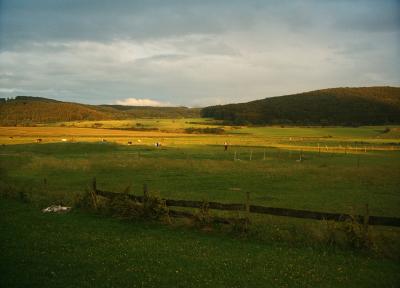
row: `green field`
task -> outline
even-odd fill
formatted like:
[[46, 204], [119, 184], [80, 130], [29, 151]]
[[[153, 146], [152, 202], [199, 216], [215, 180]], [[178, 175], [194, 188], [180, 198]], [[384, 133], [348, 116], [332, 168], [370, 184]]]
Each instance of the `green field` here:
[[0, 200], [0, 237], [2, 252], [0, 287], [7, 287], [397, 287], [400, 280], [398, 273], [400, 265], [394, 261], [374, 258], [349, 251], [337, 251], [307, 247], [295, 248], [277, 243], [268, 245], [250, 240], [236, 239], [222, 235], [216, 235], [180, 228], [174, 228], [139, 221], [132, 223], [121, 222], [113, 219], [74, 212], [62, 215], [45, 215], [30, 205]]
[[[396, 271], [399, 267], [400, 230], [396, 228], [372, 227], [370, 232], [375, 246], [369, 251], [358, 251], [347, 245], [327, 245], [324, 232], [330, 224], [315, 221], [268, 216], [252, 216], [250, 230], [244, 238], [238, 239], [224, 228], [214, 227], [211, 233], [194, 231], [178, 221], [170, 226], [140, 221], [128, 223], [76, 211], [63, 215], [42, 215], [39, 209], [55, 203], [74, 205], [78, 195], [82, 195], [94, 176], [100, 189], [122, 192], [129, 186], [131, 192], [141, 196], [143, 183], [147, 184], [151, 194], [166, 198], [244, 203], [245, 193], [249, 191], [251, 203], [268, 206], [354, 214], [363, 214], [367, 203], [371, 215], [400, 217], [400, 177], [399, 127], [324, 128], [320, 127], [227, 127], [202, 119], [142, 119], [135, 121], [107, 121], [53, 124], [49, 127], [0, 127], [0, 187], [2, 192], [1, 243], [6, 261], [1, 265], [4, 287], [17, 287], [46, 282], [49, 287], [65, 281], [71, 287], [80, 281], [87, 287], [95, 283], [107, 287], [111, 280], [118, 287], [129, 283], [138, 287], [173, 286], [179, 277], [181, 287], [374, 287], [395, 287], [400, 283]], [[184, 129], [189, 127], [224, 127], [225, 135], [186, 134]], [[158, 128], [154, 131], [140, 131], [130, 130], [139, 121], [143, 127]], [[32, 204], [21, 204], [7, 198], [20, 198]], [[58, 252], [66, 258], [65, 262], [53, 258]], [[223, 148], [224, 140], [231, 143], [227, 152]], [[28, 271], [23, 277], [14, 277], [21, 270]], [[236, 213], [225, 212], [222, 216], [237, 217]], [[94, 124], [102, 122], [101, 128], [92, 128]], [[154, 147], [156, 141], [162, 142], [162, 147]], [[37, 138], [41, 138], [43, 143], [34, 143]], [[131, 140], [134, 145], [125, 145]], [[101, 271], [112, 271], [106, 275]], [[104, 137], [108, 142], [100, 142]]]
[[[371, 213], [384, 216], [400, 216], [399, 206], [400, 200], [398, 189], [400, 182], [398, 177], [400, 156], [397, 151], [354, 154], [303, 152], [303, 161], [298, 163], [299, 152], [272, 148], [268, 149], [253, 147], [237, 147], [225, 152], [221, 146], [191, 146], [179, 148], [167, 147], [159, 149], [147, 146], [130, 146], [106, 143], [52, 143], [42, 144], [7, 145], [1, 148], [3, 180], [22, 189], [30, 189], [33, 198], [48, 197], [47, 191], [71, 204], [74, 193], [81, 193], [95, 176], [100, 188], [121, 193], [129, 184], [133, 193], [142, 194], [142, 184], [147, 183], [151, 191], [163, 197], [171, 198], [231, 202], [244, 202], [246, 192], [250, 192], [252, 203], [281, 207], [348, 213], [369, 202]], [[43, 179], [47, 180], [46, 190], [43, 190]], [[234, 161], [234, 151], [240, 160]], [[250, 152], [253, 158], [250, 162]]]

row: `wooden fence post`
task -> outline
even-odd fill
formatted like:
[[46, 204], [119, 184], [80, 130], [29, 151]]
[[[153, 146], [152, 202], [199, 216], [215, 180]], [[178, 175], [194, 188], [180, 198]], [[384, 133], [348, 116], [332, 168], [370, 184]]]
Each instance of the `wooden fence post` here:
[[144, 199], [146, 199], [147, 201], [148, 195], [148, 190], [147, 183], [144, 183], [143, 185], [143, 189]]
[[47, 179], [45, 177], [43, 180], [43, 184], [45, 192], [48, 193]]
[[146, 212], [148, 208], [148, 206], [147, 208], [148, 200], [148, 190], [147, 183], [144, 183], [143, 186], [143, 205], [145, 213], [148, 213]]
[[248, 228], [250, 220], [250, 193], [248, 190], [246, 193], [246, 215], [245, 226], [245, 230], [248, 231]]
[[92, 200], [93, 206], [95, 209], [96, 211], [97, 209], [97, 188], [96, 177], [94, 177], [92, 181], [92, 186], [90, 192]]
[[365, 204], [365, 212], [363, 221], [364, 235], [366, 241], [368, 240], [369, 224], [369, 208], [368, 204]]

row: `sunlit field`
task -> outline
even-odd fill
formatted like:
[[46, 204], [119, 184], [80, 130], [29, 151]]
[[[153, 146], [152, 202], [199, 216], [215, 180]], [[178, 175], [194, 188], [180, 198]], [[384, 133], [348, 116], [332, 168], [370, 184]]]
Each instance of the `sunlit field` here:
[[[395, 272], [398, 268], [400, 232], [398, 228], [375, 226], [369, 230], [377, 246], [370, 251], [359, 251], [345, 245], [327, 245], [325, 232], [330, 223], [273, 216], [251, 216], [250, 230], [245, 237], [225, 233], [223, 228], [213, 228], [214, 232], [193, 231], [178, 221], [173, 223], [171, 229], [161, 224], [143, 222], [125, 223], [76, 211], [60, 216], [40, 216], [40, 209], [55, 203], [73, 206], [78, 196], [84, 194], [95, 176], [99, 189], [142, 195], [145, 183], [151, 194], [163, 198], [209, 201], [228, 203], [244, 203], [248, 191], [251, 203], [266, 206], [363, 215], [368, 204], [370, 215], [400, 217], [400, 127], [389, 126], [347, 128], [339, 127], [234, 127], [204, 119], [141, 119], [133, 121], [101, 121], [69, 122], [33, 127], [0, 127], [0, 166], [2, 199], [1, 241], [8, 251], [4, 256], [10, 263], [16, 261], [21, 269], [27, 269], [28, 273], [18, 281], [10, 276], [14, 270], [2, 267], [8, 276], [4, 284], [28, 283], [35, 271], [33, 266], [22, 263], [32, 245], [44, 253], [46, 261], [32, 253], [33, 261], [44, 274], [37, 279], [52, 278], [49, 263], [55, 267], [53, 273], [68, 275], [59, 261], [51, 259], [59, 247], [65, 247], [64, 256], [72, 249], [97, 269], [116, 270], [110, 263], [120, 263], [122, 271], [112, 275], [114, 283], [130, 283], [127, 279], [129, 273], [139, 272], [141, 281], [148, 284], [171, 285], [181, 274], [186, 287], [212, 287], [220, 274], [209, 274], [212, 269], [219, 269], [225, 283], [232, 278], [232, 286], [261, 286], [256, 277], [237, 278], [244, 266], [244, 257], [258, 267], [254, 275], [266, 273], [268, 279], [286, 264], [292, 265], [285, 275], [270, 283], [271, 287], [298, 287], [311, 286], [336, 287], [374, 287], [384, 276], [386, 287], [394, 287], [400, 282]], [[223, 134], [187, 133], [187, 128], [205, 128], [224, 128]], [[87, 286], [97, 282], [111, 283], [97, 273], [93, 281], [82, 275], [76, 275]], [[46, 252], [46, 243], [38, 233], [50, 233], [56, 240], [51, 245], [52, 249]], [[194, 246], [199, 247], [209, 264], [205, 264], [191, 251]], [[92, 243], [93, 254], [82, 248], [74, 248], [72, 243]], [[141, 257], [140, 266], [129, 266], [129, 257]], [[9, 199], [22, 194], [28, 204], [21, 204]], [[67, 258], [67, 265], [86, 265], [78, 259]], [[238, 217], [237, 213], [214, 212], [221, 216]], [[268, 265], [260, 255], [276, 259]], [[160, 251], [156, 241], [165, 242], [165, 250]], [[66, 275], [48, 282], [57, 285]], [[195, 264], [203, 270], [195, 278]], [[25, 220], [36, 228], [32, 230], [24, 224]], [[154, 267], [161, 269], [160, 273], [154, 276]], [[73, 235], [63, 236], [72, 227]], [[320, 271], [317, 262], [327, 266]], [[224, 151], [224, 141], [229, 143], [228, 150]], [[18, 254], [16, 247], [27, 247]], [[156, 147], [155, 142], [160, 142], [162, 147]], [[110, 249], [110, 254], [100, 251]], [[285, 261], [278, 265], [280, 257]], [[372, 281], [368, 274], [374, 274]]]
[[[339, 212], [346, 213], [368, 203], [372, 213], [388, 216], [400, 216], [400, 197], [399, 192], [400, 182], [400, 127], [323, 128], [277, 127], [237, 127], [223, 126], [206, 119], [140, 119], [141, 125], [160, 130], [150, 131], [128, 130], [137, 127], [137, 121], [68, 122], [38, 127], [0, 127], [1, 159], [2, 170], [9, 183], [22, 187], [26, 186], [35, 189], [45, 178], [49, 189], [68, 198], [84, 189], [93, 177], [97, 177], [99, 185], [111, 191], [120, 191], [131, 184], [133, 193], [141, 193], [142, 185], [146, 182], [153, 191], [163, 197], [215, 201], [243, 201], [245, 192], [250, 192], [255, 203], [281, 207]], [[188, 134], [183, 130], [194, 125], [198, 127], [224, 127], [224, 134]], [[33, 197], [40, 196], [39, 187]], [[224, 152], [224, 142], [230, 144]], [[105, 128], [87, 128], [99, 125]], [[156, 142], [161, 143], [161, 147], [155, 147]]]
[[[376, 149], [393, 150], [397, 149], [400, 142], [400, 126], [372, 126], [352, 128], [344, 127], [305, 127], [277, 126], [257, 127], [235, 126], [224, 126], [221, 122], [209, 119], [149, 119], [127, 120], [65, 122], [43, 125], [38, 125], [34, 127], [0, 127], [0, 144], [12, 144], [36, 142], [36, 138], [43, 138], [44, 142], [61, 142], [63, 138], [69, 142], [77, 141], [96, 142], [103, 139], [120, 144], [127, 144], [129, 140], [134, 144], [151, 144], [155, 141], [162, 141], [164, 145], [170, 146], [192, 144], [205, 145], [209, 144], [222, 145], [226, 140], [232, 145], [257, 146], [263, 147], [270, 146], [289, 146], [293, 147], [312, 146], [316, 149], [319, 143], [321, 148], [345, 149], [345, 147], [362, 149], [366, 147]], [[199, 134], [195, 132], [190, 134], [185, 130], [190, 128], [220, 128], [224, 130], [224, 134]]]

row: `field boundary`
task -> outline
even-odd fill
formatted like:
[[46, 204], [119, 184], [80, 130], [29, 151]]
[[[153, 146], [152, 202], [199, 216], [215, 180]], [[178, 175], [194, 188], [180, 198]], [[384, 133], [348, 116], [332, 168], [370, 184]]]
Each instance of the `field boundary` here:
[[[265, 214], [269, 215], [316, 220], [330, 220], [339, 222], [350, 221], [355, 221], [365, 225], [374, 225], [400, 227], [400, 218], [379, 216], [370, 216], [367, 208], [365, 215], [354, 215], [337, 213], [303, 210], [262, 206], [237, 203], [229, 203], [209, 202], [189, 200], [162, 199], [167, 207], [198, 208], [202, 208], [206, 202], [209, 209], [228, 211], [241, 211], [250, 213]], [[110, 192], [97, 189], [94, 182], [93, 188], [94, 194], [111, 199], [120, 195], [123, 193]], [[171, 216], [176, 217], [192, 217], [195, 215], [187, 211], [170, 211]], [[124, 194], [130, 199], [141, 203], [145, 203], [147, 196], [146, 192], [144, 196], [139, 196], [131, 194]], [[226, 223], [230, 222], [229, 218], [216, 217], [217, 222]]]

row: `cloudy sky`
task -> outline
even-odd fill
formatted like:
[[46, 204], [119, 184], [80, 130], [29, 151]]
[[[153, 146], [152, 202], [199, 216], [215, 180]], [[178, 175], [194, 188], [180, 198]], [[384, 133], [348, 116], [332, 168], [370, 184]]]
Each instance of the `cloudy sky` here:
[[400, 0], [345, 1], [300, 1], [204, 0], [200, 1], [178, 0], [107, 1], [103, 0], [0, 0], [0, 97], [13, 97], [17, 95], [32, 95], [70, 101], [96, 104], [169, 105], [201, 106], [245, 101], [330, 87], [387, 85], [400, 86]]

